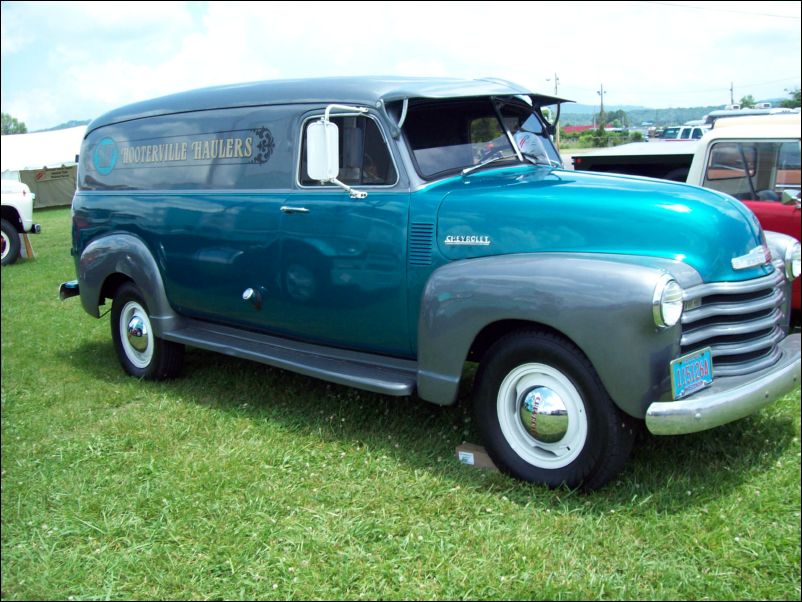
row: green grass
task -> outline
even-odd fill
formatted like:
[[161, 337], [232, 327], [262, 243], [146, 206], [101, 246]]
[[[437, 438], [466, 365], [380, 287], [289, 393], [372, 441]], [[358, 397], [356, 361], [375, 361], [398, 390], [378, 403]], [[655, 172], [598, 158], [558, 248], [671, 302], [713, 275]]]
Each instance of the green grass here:
[[454, 449], [463, 440], [478, 441], [469, 419], [468, 388], [456, 407], [442, 408], [414, 399], [396, 399], [365, 393], [203, 351], [188, 349], [185, 377], [168, 383], [141, 382], [124, 375], [114, 354], [107, 317], [97, 321], [82, 311], [79, 300], [57, 301], [58, 283], [75, 277], [69, 250], [69, 210], [37, 212], [44, 233], [30, 238], [38, 257], [2, 269], [2, 599], [402, 599], [800, 599], [800, 390], [752, 417], [705, 433], [681, 437], [643, 438], [620, 478], [591, 496], [523, 484], [502, 475], [457, 464]]

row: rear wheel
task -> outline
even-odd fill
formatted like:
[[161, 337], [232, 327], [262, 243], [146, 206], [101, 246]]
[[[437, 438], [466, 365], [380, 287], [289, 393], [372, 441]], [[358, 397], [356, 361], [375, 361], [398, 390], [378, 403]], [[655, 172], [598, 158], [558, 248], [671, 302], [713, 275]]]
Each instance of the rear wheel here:
[[589, 490], [601, 487], [620, 472], [630, 453], [635, 433], [632, 419], [624, 415], [612, 402], [589, 361], [573, 344], [555, 334], [536, 331], [527, 331], [506, 336], [491, 348], [477, 374], [474, 409], [487, 451], [500, 469], [520, 479], [555, 487], [564, 484]]
[[132, 376], [149, 380], [159, 380], [176, 377], [183, 367], [184, 345], [158, 338], [153, 331], [147, 306], [138, 288], [133, 283], [126, 283], [119, 288], [113, 300], [111, 316], [111, 326], [112, 336], [119, 360], [124, 370]]
[[6, 219], [2, 219], [0, 224], [2, 233], [2, 237], [0, 242], [2, 254], [2, 265], [4, 266], [16, 262], [20, 255], [20, 241], [19, 234], [13, 224]]

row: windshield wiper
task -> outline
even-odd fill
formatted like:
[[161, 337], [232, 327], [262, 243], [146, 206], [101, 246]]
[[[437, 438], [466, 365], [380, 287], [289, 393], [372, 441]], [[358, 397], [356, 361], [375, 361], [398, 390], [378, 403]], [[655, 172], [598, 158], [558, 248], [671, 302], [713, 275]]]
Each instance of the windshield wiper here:
[[523, 152], [523, 157], [533, 164], [538, 165], [547, 165], [552, 167], [556, 167], [563, 168], [564, 166], [560, 162], [550, 158], [546, 155], [542, 154], [536, 154]]
[[462, 176], [468, 175], [468, 174], [497, 162], [502, 161], [513, 160], [517, 161], [519, 159], [514, 155], [512, 156], [499, 156], [493, 157], [482, 162], [478, 164], [465, 168], [461, 172]]

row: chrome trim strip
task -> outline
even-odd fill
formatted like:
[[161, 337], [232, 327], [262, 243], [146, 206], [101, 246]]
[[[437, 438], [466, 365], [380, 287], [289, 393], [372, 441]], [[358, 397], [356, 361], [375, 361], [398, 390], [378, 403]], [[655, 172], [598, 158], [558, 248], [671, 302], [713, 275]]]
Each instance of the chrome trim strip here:
[[686, 347], [694, 344], [709, 338], [720, 336], [729, 336], [750, 333], [773, 327], [782, 320], [783, 314], [779, 309], [775, 309], [766, 317], [754, 320], [729, 324], [712, 325], [708, 327], [703, 327], [690, 333], [681, 335], [681, 346]]
[[776, 270], [771, 274], [755, 279], [737, 282], [719, 282], [701, 285], [687, 289], [684, 296], [684, 301], [688, 301], [707, 296], [718, 294], [742, 294], [767, 289], [774, 288], [784, 280], [784, 273], [780, 270]]
[[720, 377], [731, 376], [753, 373], [768, 367], [777, 362], [782, 354], [776, 346], [766, 356], [758, 358], [748, 362], [743, 362], [717, 366], [714, 364], [713, 373], [716, 378]]
[[777, 307], [781, 305], [784, 299], [782, 289], [776, 288], [771, 291], [770, 296], [752, 301], [739, 303], [736, 300], [728, 303], [719, 303], [701, 306], [696, 309], [689, 310], [682, 315], [682, 324], [689, 324], [706, 318], [715, 315], [722, 315], [726, 316], [746, 314], [752, 313]]
[[782, 354], [781, 360], [763, 371], [745, 376], [734, 376], [715, 380], [712, 386], [682, 400], [670, 402], [658, 401], [651, 403], [647, 410], [645, 419], [648, 430], [655, 435], [671, 435], [692, 433], [722, 425], [754, 413], [797, 387], [800, 382], [800, 339], [800, 333], [786, 337], [778, 347]]
[[772, 332], [759, 338], [742, 342], [738, 342], [717, 344], [711, 346], [711, 353], [713, 357], [717, 357], [749, 353], [764, 348], [776, 345], [785, 337], [785, 333], [776, 326]]

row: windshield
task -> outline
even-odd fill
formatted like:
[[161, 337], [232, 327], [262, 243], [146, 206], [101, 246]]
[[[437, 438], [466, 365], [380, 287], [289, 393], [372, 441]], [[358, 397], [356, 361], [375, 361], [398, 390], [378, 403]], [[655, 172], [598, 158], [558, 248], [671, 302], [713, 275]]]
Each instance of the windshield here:
[[509, 99], [498, 102], [499, 110], [505, 128], [513, 135], [513, 139], [522, 155], [533, 163], [562, 166], [559, 156], [550, 139], [541, 121], [529, 106], [516, 99]]
[[518, 145], [520, 152], [534, 162], [542, 162], [548, 164], [559, 164], [559, 156], [546, 135], [542, 124], [530, 106], [518, 99], [494, 99], [486, 98], [411, 101], [403, 127], [404, 133], [413, 155], [419, 174], [426, 179], [432, 179], [491, 161], [498, 164], [506, 160], [519, 161], [519, 155], [513, 148], [511, 139]]

